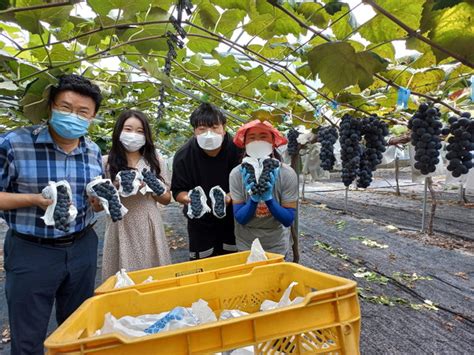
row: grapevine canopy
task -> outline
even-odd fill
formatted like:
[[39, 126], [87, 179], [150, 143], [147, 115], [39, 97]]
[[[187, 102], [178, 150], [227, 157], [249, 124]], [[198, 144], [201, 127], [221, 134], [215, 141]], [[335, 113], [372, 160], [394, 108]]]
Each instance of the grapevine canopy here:
[[[193, 0], [191, 13], [182, 12], [181, 26], [187, 34], [181, 38], [169, 17], [179, 18], [179, 0], [114, 0], [62, 1], [14, 0], [1, 2], [0, 7], [0, 131], [43, 120], [47, 115], [45, 97], [56, 76], [62, 73], [81, 73], [101, 86], [105, 94], [105, 101], [100, 113], [100, 122], [94, 126], [92, 134], [98, 139], [108, 135], [118, 114], [125, 108], [136, 108], [147, 112], [153, 120], [159, 140], [168, 140], [176, 146], [184, 141], [188, 115], [199, 101], [210, 101], [228, 112], [231, 127], [255, 117], [271, 119], [278, 124], [291, 117], [295, 125], [317, 126], [329, 121], [333, 123], [347, 111], [359, 116], [373, 113], [387, 118], [389, 123], [404, 123], [419, 101], [433, 100], [441, 104], [442, 112], [472, 109], [470, 90], [474, 59], [474, 2], [467, 0], [347, 0], [284, 1], [270, 0]], [[164, 70], [171, 33], [184, 42], [183, 48], [174, 45], [176, 53], [169, 77]], [[412, 93], [407, 110], [396, 109], [398, 87], [409, 88]], [[165, 88], [163, 119], [156, 121], [161, 87]]]

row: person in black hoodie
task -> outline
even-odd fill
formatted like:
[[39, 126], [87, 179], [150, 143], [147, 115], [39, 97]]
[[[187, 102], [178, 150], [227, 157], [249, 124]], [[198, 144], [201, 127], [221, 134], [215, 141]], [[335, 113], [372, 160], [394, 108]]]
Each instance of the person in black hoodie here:
[[190, 260], [200, 259], [208, 257], [230, 253], [236, 251], [234, 230], [234, 219], [229, 191], [229, 174], [235, 166], [239, 165], [243, 152], [233, 142], [232, 136], [226, 132], [226, 118], [218, 108], [208, 103], [203, 103], [191, 114], [190, 123], [194, 130], [194, 136], [178, 150], [174, 157], [171, 188], [174, 199], [184, 206], [183, 212], [187, 215], [187, 210], [190, 199], [188, 195], [189, 190], [201, 185], [207, 198], [207, 204], [211, 207], [210, 191], [214, 186], [219, 186], [227, 193], [226, 200], [226, 216], [220, 219], [209, 213], [204, 214], [201, 218], [188, 219], [188, 229], [190, 256]]

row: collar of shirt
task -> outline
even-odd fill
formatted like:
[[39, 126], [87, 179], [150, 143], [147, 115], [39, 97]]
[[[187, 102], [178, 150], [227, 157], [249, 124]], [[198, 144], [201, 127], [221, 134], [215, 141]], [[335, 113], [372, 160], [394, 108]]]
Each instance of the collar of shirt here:
[[53, 144], [56, 149], [66, 154], [73, 155], [81, 154], [85, 152], [86, 146], [86, 140], [89, 138], [84, 137], [80, 137], [78, 146], [74, 150], [69, 153], [64, 152], [64, 150], [55, 142], [50, 133], [48, 125], [42, 125], [33, 131], [34, 142], [37, 143]]

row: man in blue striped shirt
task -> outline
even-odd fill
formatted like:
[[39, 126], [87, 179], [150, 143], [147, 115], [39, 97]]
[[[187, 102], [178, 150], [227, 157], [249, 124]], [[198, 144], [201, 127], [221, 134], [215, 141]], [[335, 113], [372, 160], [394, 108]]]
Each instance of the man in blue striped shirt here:
[[[6, 292], [12, 341], [12, 354], [43, 354], [43, 346], [54, 301], [56, 300], [56, 318], [59, 325], [87, 298], [93, 295], [97, 258], [97, 236], [91, 226], [95, 221], [94, 212], [100, 209], [98, 201], [87, 198], [86, 186], [94, 177], [102, 175], [101, 154], [97, 145], [85, 137], [89, 126], [96, 114], [102, 100], [100, 89], [85, 78], [77, 75], [67, 75], [60, 78], [58, 85], [52, 88], [50, 94], [51, 115], [47, 125], [26, 127], [0, 134], [0, 217], [4, 218], [9, 226], [4, 247], [4, 266], [6, 273]], [[68, 180], [72, 191], [72, 202], [79, 212], [66, 233], [47, 225], [41, 218], [47, 208], [53, 201], [43, 197], [41, 191], [52, 181]]]

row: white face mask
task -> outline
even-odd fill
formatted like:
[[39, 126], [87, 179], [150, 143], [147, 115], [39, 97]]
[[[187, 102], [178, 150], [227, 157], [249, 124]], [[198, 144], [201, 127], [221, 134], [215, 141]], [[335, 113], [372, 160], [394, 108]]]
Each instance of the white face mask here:
[[120, 136], [120, 141], [124, 147], [128, 152], [135, 152], [141, 149], [145, 144], [146, 140], [144, 135], [143, 134], [128, 132], [122, 132]]
[[206, 131], [208, 132], [197, 135], [197, 142], [200, 147], [205, 150], [214, 150], [220, 147], [223, 141], [223, 136], [219, 134], [215, 133], [211, 131]]
[[247, 155], [254, 158], [259, 159], [267, 157], [273, 152], [273, 145], [270, 143], [266, 141], [255, 141], [248, 143], [245, 148]]

